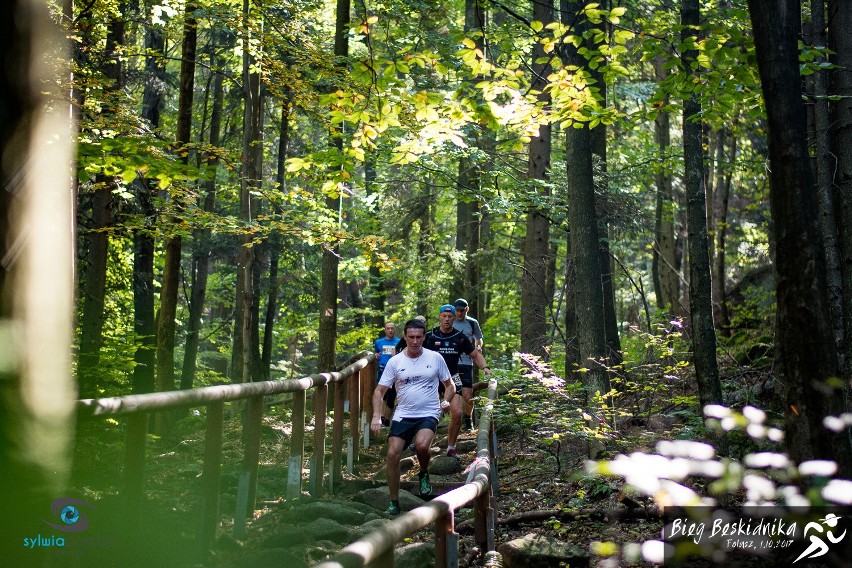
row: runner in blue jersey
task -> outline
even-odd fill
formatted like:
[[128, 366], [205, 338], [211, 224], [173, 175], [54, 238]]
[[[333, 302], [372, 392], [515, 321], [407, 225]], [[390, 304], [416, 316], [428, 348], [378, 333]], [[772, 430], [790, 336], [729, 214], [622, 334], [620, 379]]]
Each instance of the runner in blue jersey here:
[[[398, 352], [397, 347], [400, 342], [400, 338], [395, 337], [395, 324], [391, 322], [386, 322], [384, 328], [384, 336], [378, 339], [374, 343], [374, 351], [377, 357], [377, 381], [381, 376], [388, 361]], [[383, 407], [383, 425], [387, 426], [394, 406], [396, 393], [394, 389], [390, 389], [385, 397]]]
[[[492, 374], [481, 352], [477, 351], [469, 339], [460, 331], [453, 329], [453, 322], [456, 317], [456, 311], [454, 305], [446, 304], [441, 307], [439, 312], [440, 326], [427, 333], [423, 347], [438, 352], [443, 358], [452, 374], [455, 385], [459, 387], [461, 383], [458, 373], [460, 356], [466, 355], [487, 375]], [[448, 437], [447, 456], [456, 457], [455, 443], [461, 428], [463, 404], [461, 397], [454, 397], [451, 402], [450, 415], [451, 419], [448, 431]]]
[[[409, 320], [403, 328], [407, 347], [389, 360], [373, 394], [373, 416], [370, 427], [373, 434], [379, 434], [382, 426], [380, 409], [383, 397], [391, 386], [395, 386], [397, 391], [397, 404], [388, 436], [388, 449], [386, 465], [390, 502], [387, 512], [392, 515], [399, 514], [400, 459], [403, 449], [413, 442], [420, 467], [420, 495], [426, 497], [434, 492], [428, 476], [428, 467], [431, 456], [430, 449], [437, 426], [438, 418], [450, 408], [450, 400], [455, 396], [455, 387], [444, 359], [434, 352], [422, 349], [425, 336], [425, 324], [417, 320]], [[438, 384], [445, 385], [445, 399], [439, 403]]]

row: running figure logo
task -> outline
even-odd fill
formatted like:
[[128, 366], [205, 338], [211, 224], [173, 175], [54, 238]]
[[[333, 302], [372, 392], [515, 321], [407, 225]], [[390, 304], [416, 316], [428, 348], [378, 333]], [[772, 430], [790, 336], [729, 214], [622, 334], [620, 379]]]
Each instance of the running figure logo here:
[[[804, 558], [817, 558], [827, 553], [830, 547], [816, 534], [810, 534], [810, 544], [806, 550], [797, 558], [792, 562], [795, 563]], [[804, 536], [808, 535], [809, 531], [815, 531], [821, 535], [823, 532], [823, 524], [831, 528], [836, 527], [840, 518], [832, 513], [828, 513], [825, 517], [817, 522], [809, 522], [805, 527], [804, 532]], [[845, 530], [840, 536], [835, 537], [831, 529], [827, 529], [825, 536], [832, 544], [837, 544], [847, 535]]]

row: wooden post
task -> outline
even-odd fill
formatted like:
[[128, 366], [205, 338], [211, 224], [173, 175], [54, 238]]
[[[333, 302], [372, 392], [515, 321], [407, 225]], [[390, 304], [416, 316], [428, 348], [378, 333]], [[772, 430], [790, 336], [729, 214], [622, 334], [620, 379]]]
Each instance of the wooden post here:
[[313, 398], [313, 408], [315, 425], [314, 434], [314, 464], [313, 473], [315, 481], [314, 485], [310, 489], [313, 497], [322, 497], [324, 492], [325, 452], [326, 424], [326, 411], [328, 395], [328, 384], [323, 384], [315, 387]]
[[369, 447], [370, 433], [370, 425], [372, 418], [372, 398], [375, 385], [375, 380], [376, 366], [375, 362], [370, 362], [364, 369], [360, 375], [361, 385], [362, 405], [364, 420], [363, 444], [365, 449]]
[[487, 547], [489, 539], [489, 517], [491, 510], [491, 493], [490, 489], [485, 492], [474, 500], [474, 519], [475, 541], [481, 550], [493, 550]]
[[250, 399], [248, 402], [248, 412], [246, 426], [246, 443], [243, 465], [243, 469], [250, 474], [249, 498], [248, 502], [249, 506], [249, 515], [254, 509], [254, 505], [256, 498], [257, 483], [262, 431], [262, 423], [264, 411], [264, 399], [261, 395]]
[[[342, 480], [342, 456], [343, 434], [345, 417], [344, 414], [345, 384], [339, 382], [335, 384], [334, 395], [334, 415], [333, 419], [331, 469], [330, 470], [329, 481], [330, 491], [333, 495]], [[346, 380], [355, 380], [354, 376]]]
[[[350, 474], [354, 474], [354, 464], [358, 462], [359, 458], [359, 448], [361, 400], [361, 386], [362, 376], [365, 371], [363, 368], [357, 377], [350, 377], [348, 381], [349, 389], [349, 441], [348, 448], [351, 448], [348, 463], [348, 469]], [[365, 369], [369, 368], [369, 364]]]
[[295, 391], [293, 395], [291, 438], [290, 456], [288, 464], [287, 497], [292, 498], [301, 496], [302, 471], [304, 460], [305, 409], [306, 405], [306, 391]]
[[490, 480], [491, 490], [494, 495], [499, 495], [499, 484], [497, 464], [497, 441], [496, 428], [494, 423], [492, 420], [490, 427], [489, 447], [490, 465]]
[[261, 432], [264, 404], [263, 396], [257, 396], [248, 400], [246, 421], [244, 431], [245, 448], [243, 461], [241, 469], [234, 522], [234, 531], [235, 537], [239, 538], [244, 535], [246, 519], [253, 515], [256, 493], [258, 468], [261, 440]]
[[497, 499], [491, 491], [489, 491], [490, 499], [490, 506], [487, 518], [487, 541], [485, 545], [485, 550], [490, 551], [494, 551], [496, 547], [497, 511]]
[[436, 568], [458, 568], [458, 534], [454, 530], [454, 510], [449, 510], [446, 515], [443, 515], [436, 520], [435, 525], [435, 548]]
[[379, 556], [369, 565], [373, 568], [394, 568], [394, 548], [392, 547], [387, 551]]
[[218, 521], [220, 480], [224, 415], [224, 404], [221, 400], [208, 405], [207, 410], [204, 457], [201, 492], [201, 517], [198, 536], [199, 547], [202, 559], [206, 556], [215, 537]]

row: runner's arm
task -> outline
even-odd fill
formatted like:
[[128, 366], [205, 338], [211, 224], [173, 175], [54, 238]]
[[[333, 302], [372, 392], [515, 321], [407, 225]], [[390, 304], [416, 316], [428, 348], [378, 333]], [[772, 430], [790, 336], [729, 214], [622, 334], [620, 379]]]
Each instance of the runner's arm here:
[[[455, 384], [451, 376], [441, 381], [444, 386], [445, 390], [444, 394], [444, 398], [442, 402], [441, 407], [442, 412], [446, 412], [449, 408], [449, 404], [454, 398], [456, 393], [456, 389]], [[446, 405], [443, 403], [447, 403]]]
[[374, 434], [378, 434], [381, 430], [382, 423], [381, 423], [383, 399], [384, 395], [389, 389], [389, 387], [380, 384], [374, 389], [373, 400], [373, 416], [371, 422], [370, 429]]
[[485, 360], [481, 352], [476, 350], [469, 355], [472, 361], [484, 374], [488, 375], [492, 374], [492, 373]]

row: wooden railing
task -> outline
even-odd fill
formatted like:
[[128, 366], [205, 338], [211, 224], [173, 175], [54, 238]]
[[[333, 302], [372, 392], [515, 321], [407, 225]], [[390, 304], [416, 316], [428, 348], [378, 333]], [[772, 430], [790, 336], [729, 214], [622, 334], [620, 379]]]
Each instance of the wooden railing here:
[[[218, 519], [225, 402], [246, 400], [246, 418], [244, 422], [244, 453], [240, 471], [234, 525], [235, 537], [241, 538], [245, 535], [246, 519], [254, 510], [265, 396], [282, 393], [293, 393], [292, 408], [292, 430], [286, 494], [288, 498], [301, 496], [304, 456], [306, 391], [315, 389], [313, 400], [314, 420], [312, 470], [309, 492], [315, 496], [321, 496], [324, 490], [328, 392], [329, 385], [336, 384], [341, 388], [334, 388], [331, 464], [328, 479], [331, 491], [341, 480], [345, 398], [344, 385], [348, 386], [349, 414], [349, 435], [347, 466], [351, 474], [358, 457], [361, 408], [370, 414], [375, 368], [375, 353], [365, 351], [353, 357], [340, 371], [321, 373], [297, 379], [211, 386], [189, 390], [173, 391], [78, 401], [78, 418], [92, 418], [127, 415], [123, 497], [128, 511], [138, 511], [144, 499], [146, 444], [150, 414], [200, 406], [206, 406], [206, 426], [203, 467], [201, 479], [201, 512], [197, 535], [199, 550], [206, 553], [215, 537]], [[128, 519], [139, 519], [139, 515], [127, 515]], [[135, 535], [143, 532], [129, 527]], [[364, 444], [370, 439], [365, 432]]]
[[497, 475], [495, 426], [492, 419], [494, 402], [496, 398], [496, 380], [492, 378], [487, 387], [487, 403], [482, 410], [478, 424], [476, 460], [473, 465], [472, 474], [464, 485], [435, 498], [427, 504], [406, 513], [359, 540], [347, 546], [330, 559], [319, 564], [314, 568], [352, 568], [368, 566], [390, 568], [394, 567], [394, 547], [406, 538], [434, 523], [436, 568], [453, 568], [458, 566], [458, 535], [455, 531], [455, 511], [472, 502], [474, 507], [475, 541], [484, 554], [494, 550], [495, 544]]

